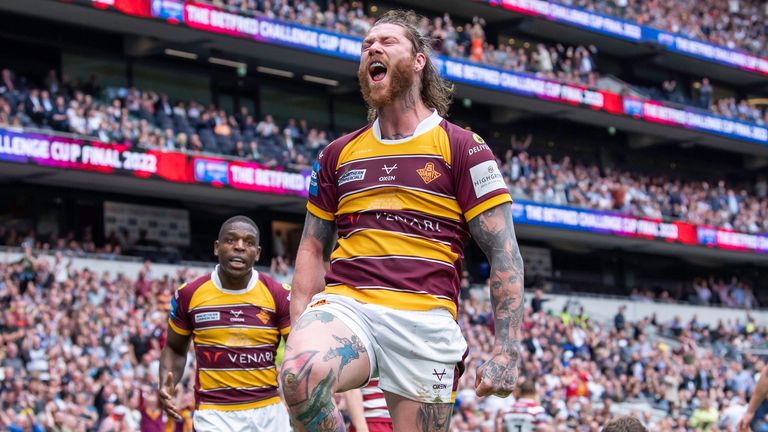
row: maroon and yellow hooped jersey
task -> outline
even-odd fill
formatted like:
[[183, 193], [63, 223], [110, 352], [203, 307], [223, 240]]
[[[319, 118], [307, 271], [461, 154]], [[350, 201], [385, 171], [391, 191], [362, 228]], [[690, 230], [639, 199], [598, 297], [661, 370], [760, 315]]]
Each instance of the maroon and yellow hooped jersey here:
[[447, 309], [456, 315], [464, 243], [469, 235], [467, 222], [486, 210], [512, 200], [491, 149], [481, 137], [449, 122], [435, 113], [420, 124], [412, 136], [401, 140], [382, 140], [377, 122], [336, 140], [321, 152], [314, 167], [309, 192], [308, 211], [316, 217], [335, 222], [338, 229], [338, 244], [331, 256], [331, 264], [326, 276], [326, 292], [345, 295], [361, 301], [407, 310]]
[[255, 271], [246, 289], [239, 291], [229, 290], [223, 287], [217, 273], [218, 267], [212, 273], [180, 287], [171, 302], [169, 324], [172, 330], [182, 335], [193, 335], [197, 367], [195, 394], [198, 409], [212, 409], [229, 411], [255, 408], [279, 402], [275, 356], [281, 337], [290, 333], [290, 320], [289, 301], [290, 286], [278, 283], [267, 276]]

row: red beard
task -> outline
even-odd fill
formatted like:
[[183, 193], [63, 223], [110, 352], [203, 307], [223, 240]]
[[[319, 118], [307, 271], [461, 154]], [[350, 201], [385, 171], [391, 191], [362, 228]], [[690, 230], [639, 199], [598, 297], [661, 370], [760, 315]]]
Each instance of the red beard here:
[[358, 72], [358, 77], [361, 89], [362, 96], [369, 107], [376, 109], [392, 104], [398, 98], [407, 92], [412, 86], [415, 80], [415, 74], [413, 70], [413, 57], [403, 59], [388, 69], [386, 79], [389, 79], [389, 84], [385, 85], [381, 83], [372, 84], [370, 78], [369, 70], [361, 63]]

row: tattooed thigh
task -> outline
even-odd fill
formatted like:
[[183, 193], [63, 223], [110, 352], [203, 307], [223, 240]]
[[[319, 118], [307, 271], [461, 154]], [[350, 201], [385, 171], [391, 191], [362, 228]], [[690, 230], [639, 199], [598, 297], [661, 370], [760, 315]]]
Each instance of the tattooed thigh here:
[[431, 404], [421, 403], [417, 411], [416, 420], [418, 429], [422, 432], [441, 432], [448, 431], [453, 405], [451, 404]]

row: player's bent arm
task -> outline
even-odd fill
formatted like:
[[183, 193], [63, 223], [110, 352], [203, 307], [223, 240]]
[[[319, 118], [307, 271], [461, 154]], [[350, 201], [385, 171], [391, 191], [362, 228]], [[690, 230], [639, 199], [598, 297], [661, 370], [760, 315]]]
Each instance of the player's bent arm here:
[[292, 326], [308, 305], [312, 296], [322, 291], [325, 286], [325, 261], [335, 240], [336, 234], [335, 222], [319, 218], [310, 213], [307, 213], [301, 241], [298, 249], [292, 286], [290, 308]]
[[169, 372], [173, 372], [174, 382], [174, 386], [180, 381], [183, 375], [186, 364], [186, 357], [192, 335], [183, 335], [176, 332], [169, 326], [167, 332], [167, 336], [165, 345], [162, 350], [159, 363], [159, 383], [164, 383]]
[[354, 426], [356, 431], [363, 432], [368, 432], [368, 428], [364, 413], [362, 393], [360, 389], [354, 389], [343, 393], [351, 424]]
[[517, 363], [519, 358], [520, 344], [522, 338], [521, 325], [524, 313], [524, 281], [523, 263], [513, 226], [511, 203], [504, 203], [479, 214], [468, 223], [471, 234], [490, 262], [490, 292], [496, 332], [492, 358], [484, 367], [482, 378], [483, 383], [478, 388], [478, 394], [485, 392], [495, 393], [505, 397], [513, 387], [517, 379]]

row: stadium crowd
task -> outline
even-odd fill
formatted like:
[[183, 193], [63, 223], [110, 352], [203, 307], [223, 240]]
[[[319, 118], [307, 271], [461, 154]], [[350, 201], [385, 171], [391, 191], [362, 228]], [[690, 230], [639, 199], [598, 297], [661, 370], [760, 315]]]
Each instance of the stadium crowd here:
[[[584, 46], [522, 42], [514, 43], [514, 38], [501, 41], [496, 45], [487, 39], [484, 19], [476, 16], [469, 22], [455, 24], [449, 13], [431, 19], [425, 17], [418, 23], [422, 32], [433, 37], [433, 51], [451, 57], [464, 59], [517, 72], [533, 74], [545, 78], [601, 89], [597, 59], [598, 50], [594, 45]], [[605, 1], [583, 0], [559, 0], [565, 3], [609, 13], [621, 10], [637, 12], [628, 18], [647, 24], [733, 48], [734, 44], [725, 40], [737, 40], [747, 48], [766, 56], [766, 13], [768, 2], [761, 7], [758, 0], [721, 0], [705, 6], [692, 0], [684, 2], [646, 2], [630, 0]], [[231, 11], [250, 13], [362, 37], [376, 20], [364, 10], [362, 2], [335, 4], [331, 1], [324, 11], [314, 1], [298, 0], [282, 0], [278, 2], [249, 0], [214, 0], [213, 4]], [[713, 101], [711, 83], [705, 78], [690, 89], [685, 89], [673, 79], [664, 81], [659, 87], [646, 88], [624, 83], [628, 88], [648, 97], [700, 108], [726, 117], [764, 125], [768, 123], [768, 111], [749, 104], [746, 100], [726, 97]], [[690, 28], [699, 28], [699, 33], [684, 30]], [[685, 22], [689, 27], [681, 28], [681, 22]]]
[[[23, 259], [14, 262], [5, 258], [0, 266], [0, 376], [0, 428], [11, 431], [158, 431], [166, 424], [156, 402], [158, 359], [173, 289], [196, 276], [181, 267], [173, 277], [155, 275], [151, 263], [146, 262], [135, 276], [74, 269], [67, 260], [37, 257], [28, 249]], [[660, 322], [652, 316], [632, 324], [620, 309], [611, 323], [592, 320], [578, 306], [559, 311], [546, 310], [540, 291], [534, 295], [525, 321], [521, 376], [537, 381], [539, 402], [545, 407], [552, 430], [580, 430], [597, 432], [607, 418], [631, 406], [653, 431], [732, 431], [721, 425], [734, 424], [764, 363], [743, 351], [765, 344], [766, 331], [749, 318], [742, 322], [727, 322], [711, 329], [695, 320]], [[462, 283], [459, 321], [469, 342], [468, 370], [461, 380], [451, 428], [456, 431], [503, 431], [503, 418], [514, 399], [474, 397], [474, 367], [486, 360], [491, 350], [493, 328], [486, 288], [471, 288], [466, 276]], [[173, 430], [188, 431], [193, 399], [190, 379], [185, 379], [178, 406], [185, 407], [185, 417]]]
[[[671, 322], [659, 322], [654, 315], [634, 323], [628, 322], [620, 308], [612, 323], [596, 322], [584, 314], [583, 309], [556, 311], [545, 311], [536, 293], [525, 323], [524, 350], [521, 357], [522, 377], [535, 380], [538, 388], [538, 401], [546, 410], [552, 430], [598, 431], [618, 410], [629, 411], [643, 420], [651, 431], [733, 431], [746, 406], [747, 398], [755, 384], [755, 374], [766, 364], [743, 351], [765, 343], [765, 329], [758, 329], [751, 317], [743, 322], [723, 323], [713, 328], [702, 325], [694, 318], [687, 322], [677, 318]], [[473, 394], [474, 369], [470, 367], [462, 378], [453, 420], [455, 429], [461, 431], [492, 430], [501, 431], [504, 416], [513, 401], [491, 397], [479, 401]], [[479, 296], [467, 295], [459, 318], [469, 342], [468, 365], [480, 364], [488, 358], [492, 342], [493, 326], [488, 303]]]
[[[101, 89], [95, 76], [85, 83], [74, 84], [58, 78], [55, 70], [51, 70], [42, 89], [20, 85], [7, 68], [1, 74], [6, 85], [0, 88], [0, 125], [43, 128], [93, 137], [104, 142], [124, 143], [135, 147], [223, 154], [272, 166], [308, 167], [321, 149], [336, 136], [332, 133], [309, 126], [306, 120], [289, 119], [280, 126], [269, 113], [257, 122], [246, 106], [233, 115], [213, 105], [205, 106], [193, 101], [170, 101], [167, 95], [131, 87], [106, 104], [100, 102]], [[665, 176], [650, 176], [628, 171], [602, 169], [596, 164], [580, 165], [566, 157], [557, 162], [548, 156], [532, 156], [524, 152], [517, 154], [507, 151], [502, 160], [514, 197], [547, 203], [610, 210], [656, 219], [679, 220], [751, 233], [768, 232], [768, 185], [764, 177], [748, 186], [676, 180]], [[748, 105], [731, 103], [715, 104], [725, 112], [749, 114]]]
[[[170, 101], [167, 96], [153, 91], [130, 88], [103, 104], [100, 84], [95, 76], [80, 85], [74, 85], [51, 69], [41, 87], [28, 86], [25, 77], [16, 77], [9, 68], [0, 72], [0, 125], [47, 127], [60, 131], [96, 137], [105, 142], [131, 142], [149, 147], [173, 148], [266, 158], [275, 164], [295, 160], [305, 164], [319, 147], [333, 138], [329, 131], [309, 127], [305, 121], [290, 120], [279, 128], [269, 116], [256, 120], [244, 107], [237, 113], [230, 113], [211, 105], [207, 106], [194, 101]], [[487, 39], [484, 19], [475, 16], [470, 22], [455, 25], [448, 13], [433, 19], [424, 17], [419, 23], [421, 30], [432, 37], [435, 52], [509, 70], [600, 89], [596, 47], [522, 42], [508, 39], [495, 44]], [[375, 20], [364, 11], [362, 2], [334, 4], [330, 1], [324, 11], [316, 2], [303, 0], [275, 2], [230, 0], [212, 2], [233, 11], [251, 13], [359, 36], [364, 35]], [[732, 97], [713, 99], [713, 86], [706, 77], [688, 90], [671, 78], [660, 86], [647, 88], [623, 83], [626, 88], [646, 97], [704, 109], [721, 116], [764, 125], [768, 123], [768, 111]]]
[[761, 57], [768, 57], [768, 3], [762, 0], [720, 0], [701, 2], [693, 0], [671, 1], [613, 0], [557, 0], [561, 3], [611, 15], [692, 38], [704, 40], [728, 48], [745, 50]]
[[[684, 303], [695, 305], [718, 306], [751, 310], [759, 307], [760, 303], [751, 283], [747, 280], [734, 275], [712, 274], [706, 277], [701, 276], [687, 282], [673, 281], [667, 286], [645, 286], [641, 283], [626, 294], [630, 300], [641, 302]], [[54, 262], [58, 264], [75, 257], [90, 257], [105, 260], [114, 260], [122, 255], [137, 256], [135, 251], [129, 247], [123, 248], [115, 238], [108, 236], [102, 244], [98, 244], [93, 240], [92, 227], [86, 225], [79, 236], [72, 230], [63, 237], [55, 238], [49, 235], [38, 235], [33, 229], [24, 233], [0, 226], [0, 246], [29, 248], [54, 257]], [[277, 251], [270, 261], [269, 274], [279, 283], [291, 283], [294, 270], [290, 257]], [[34, 272], [33, 265], [34, 260], [31, 255], [24, 260], [26, 271], [30, 274]], [[555, 284], [551, 288], [557, 292], [571, 292]], [[587, 293], [599, 293], [588, 288], [578, 290]], [[188, 259], [197, 259], [201, 257], [184, 255]], [[616, 291], [612, 289], [611, 294], [620, 295]]]
[[548, 154], [536, 155], [527, 152], [531, 137], [519, 140], [513, 137], [514, 148], [507, 149], [501, 162], [513, 198], [558, 205], [583, 207], [601, 210], [616, 211], [640, 217], [669, 220], [681, 220], [696, 224], [718, 227], [749, 233], [768, 232], [768, 180], [764, 177], [759, 177], [750, 185], [727, 184], [723, 179], [716, 182], [682, 180], [663, 175], [652, 175], [579, 163], [566, 156], [558, 161]]
[[64, 76], [60, 81], [55, 71], [51, 70], [42, 88], [26, 85], [26, 79], [17, 79], [9, 69], [2, 69], [2, 76], [7, 77], [6, 85], [0, 87], [0, 126], [38, 128], [91, 137], [100, 141], [146, 148], [222, 154], [250, 160], [257, 160], [269, 166], [297, 164], [307, 166], [319, 150], [329, 142], [328, 132], [308, 125], [306, 120], [290, 119], [280, 127], [268, 113], [259, 121], [244, 106], [236, 113], [229, 113], [211, 104], [206, 106], [196, 101], [170, 101], [167, 95], [149, 90], [142, 91], [133, 87], [126, 89], [109, 89], [115, 96], [105, 99], [95, 75], [87, 83], [72, 83]]

